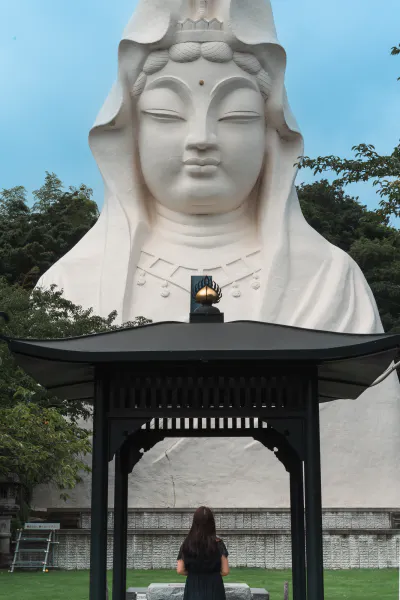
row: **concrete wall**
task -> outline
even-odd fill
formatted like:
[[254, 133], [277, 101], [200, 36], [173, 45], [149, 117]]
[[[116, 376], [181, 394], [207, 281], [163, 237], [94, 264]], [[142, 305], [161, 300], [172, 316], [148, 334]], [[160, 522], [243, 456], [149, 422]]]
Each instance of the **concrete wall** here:
[[[398, 567], [400, 552], [400, 531], [396, 513], [388, 509], [364, 511], [350, 510], [325, 510], [323, 516], [324, 538], [324, 564], [326, 569], [377, 568]], [[271, 569], [291, 568], [290, 514], [288, 510], [232, 510], [215, 512], [218, 532], [224, 540], [230, 554], [231, 567], [255, 567]], [[192, 510], [154, 510], [133, 510], [129, 514], [128, 549], [127, 565], [129, 569], [151, 569], [174, 568], [179, 548], [190, 526]], [[59, 544], [56, 548], [56, 563], [60, 569], [89, 569], [90, 545], [90, 513], [86, 511], [80, 514], [80, 529], [61, 530], [58, 535]], [[113, 515], [110, 511], [108, 522], [109, 531], [108, 542], [108, 568], [112, 569]]]

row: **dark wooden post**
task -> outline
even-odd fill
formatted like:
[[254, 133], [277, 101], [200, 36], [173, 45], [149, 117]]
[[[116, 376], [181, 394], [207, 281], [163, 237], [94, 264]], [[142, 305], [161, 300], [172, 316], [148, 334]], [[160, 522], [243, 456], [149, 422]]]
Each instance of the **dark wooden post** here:
[[113, 600], [125, 600], [126, 592], [126, 574], [127, 552], [128, 503], [128, 474], [127, 455], [125, 445], [116, 452], [115, 463], [115, 477], [114, 500], [114, 543], [113, 566]]
[[315, 379], [310, 381], [306, 402], [306, 441], [305, 464], [305, 489], [306, 511], [306, 543], [307, 565], [307, 600], [324, 600], [323, 559], [322, 520], [321, 479], [319, 410], [317, 387], [317, 377], [315, 373]]
[[303, 464], [301, 460], [297, 457], [291, 468], [290, 477], [291, 526], [292, 560], [292, 576], [293, 600], [307, 600], [306, 577], [305, 544], [304, 505]]
[[90, 600], [106, 600], [107, 578], [107, 527], [108, 505], [108, 437], [107, 414], [108, 398], [103, 382], [96, 377], [96, 390], [94, 402], [93, 437], [92, 460], [92, 489], [91, 512], [91, 538], [90, 561]]

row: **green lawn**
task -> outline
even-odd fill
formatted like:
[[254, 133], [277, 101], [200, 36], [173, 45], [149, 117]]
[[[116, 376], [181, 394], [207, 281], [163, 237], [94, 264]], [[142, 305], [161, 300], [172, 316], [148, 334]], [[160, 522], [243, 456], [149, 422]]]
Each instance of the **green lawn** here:
[[[88, 591], [89, 573], [85, 571], [80, 571], [37, 573], [16, 572], [12, 574], [5, 571], [0, 571], [0, 600], [88, 600]], [[399, 596], [398, 585], [398, 573], [396, 569], [378, 570], [325, 571], [325, 600], [398, 600]], [[246, 583], [251, 587], [264, 587], [271, 593], [271, 600], [283, 600], [283, 587], [286, 580], [290, 581], [290, 571], [270, 571], [248, 568], [250, 569], [232, 569], [231, 575], [226, 578], [226, 582], [239, 582]], [[128, 587], [144, 587], [153, 582], [183, 582], [185, 578], [180, 578], [174, 571], [164, 570], [149, 571], [139, 570], [137, 571], [128, 571]], [[111, 589], [111, 573], [109, 573], [109, 588]]]

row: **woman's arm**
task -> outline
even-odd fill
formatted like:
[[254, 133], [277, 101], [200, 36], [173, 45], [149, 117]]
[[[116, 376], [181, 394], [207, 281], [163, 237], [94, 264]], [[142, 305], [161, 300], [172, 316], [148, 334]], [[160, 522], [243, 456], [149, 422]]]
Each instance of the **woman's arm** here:
[[224, 576], [222, 577], [229, 575], [230, 570], [229, 566], [229, 562], [227, 557], [223, 555], [221, 557], [221, 576]]
[[177, 574], [185, 576], [189, 575], [188, 574], [185, 567], [184, 560], [180, 559], [177, 562], [177, 569], [176, 567]]
[[220, 553], [221, 553], [221, 573], [220, 571], [222, 577], [229, 575], [230, 570], [229, 566], [228, 557], [228, 552], [226, 547], [224, 543], [221, 539], [217, 537], [216, 539]]

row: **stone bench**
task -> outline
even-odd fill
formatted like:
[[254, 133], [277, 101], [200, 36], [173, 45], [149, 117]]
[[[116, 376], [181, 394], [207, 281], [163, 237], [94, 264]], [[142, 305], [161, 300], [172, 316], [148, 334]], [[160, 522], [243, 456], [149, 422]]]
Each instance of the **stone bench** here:
[[[158, 583], [152, 584], [147, 588], [130, 587], [127, 591], [126, 596], [126, 600], [159, 600], [182, 600], [185, 584], [183, 583]], [[250, 588], [247, 584], [229, 583], [225, 583], [226, 600], [270, 600], [269, 593], [263, 588]]]

